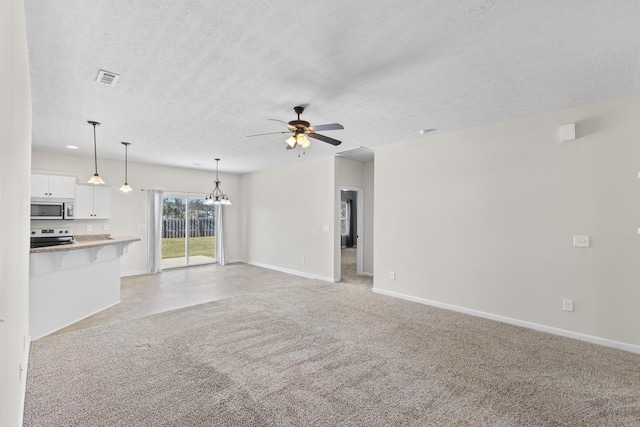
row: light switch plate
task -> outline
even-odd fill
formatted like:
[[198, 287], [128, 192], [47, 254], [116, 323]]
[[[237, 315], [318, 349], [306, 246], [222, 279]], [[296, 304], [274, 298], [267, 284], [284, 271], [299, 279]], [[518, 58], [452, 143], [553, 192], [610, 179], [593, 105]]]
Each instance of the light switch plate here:
[[574, 235], [573, 238], [573, 246], [576, 247], [590, 247], [590, 236], [582, 235]]

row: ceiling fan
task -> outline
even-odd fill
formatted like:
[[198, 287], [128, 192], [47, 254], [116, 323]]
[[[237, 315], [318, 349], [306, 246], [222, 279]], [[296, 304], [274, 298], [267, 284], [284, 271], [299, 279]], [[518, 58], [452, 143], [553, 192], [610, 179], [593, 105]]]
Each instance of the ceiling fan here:
[[275, 119], [268, 119], [271, 120], [281, 122], [287, 126], [288, 131], [274, 132], [251, 135], [247, 137], [251, 137], [275, 134], [285, 134], [292, 133], [293, 135], [286, 140], [287, 144], [286, 149], [292, 149], [298, 146], [304, 149], [310, 146], [311, 144], [307, 137], [319, 140], [336, 146], [341, 144], [341, 141], [316, 133], [316, 131], [338, 130], [345, 128], [340, 124], [336, 123], [312, 126], [306, 121], [300, 119], [300, 116], [304, 110], [304, 106], [295, 106], [294, 110], [298, 118], [287, 123], [281, 120]]

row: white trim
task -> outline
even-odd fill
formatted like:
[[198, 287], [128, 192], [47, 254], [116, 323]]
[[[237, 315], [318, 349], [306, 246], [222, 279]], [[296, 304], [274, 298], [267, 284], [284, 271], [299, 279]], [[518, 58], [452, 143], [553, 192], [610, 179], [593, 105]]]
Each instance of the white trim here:
[[373, 277], [374, 276], [373, 273], [369, 272], [364, 272], [363, 270], [362, 275]]
[[277, 271], [298, 276], [307, 278], [312, 279], [322, 280], [327, 282], [336, 283], [335, 279], [327, 277], [321, 276], [299, 271], [289, 269], [255, 262], [249, 261], [245, 261], [245, 263], [259, 267]]
[[147, 274], [147, 270], [137, 270], [139, 271], [121, 272], [120, 278], [121, 277], [133, 276], [140, 275], [145, 275]]
[[[23, 409], [25, 404], [26, 396], [26, 391], [28, 368], [28, 364], [30, 351], [31, 341], [31, 336], [29, 335], [25, 343], [24, 355], [22, 363], [23, 369], [21, 380], [21, 387], [20, 394], [21, 392], [20, 400]], [[19, 425], [23, 425], [24, 409], [20, 413]]]
[[628, 351], [633, 353], [640, 354], [640, 346], [589, 335], [581, 333], [548, 326], [507, 317], [466, 308], [421, 298], [403, 294], [373, 287], [372, 291], [376, 293], [419, 303], [492, 320], [513, 325], [574, 339], [617, 349]]

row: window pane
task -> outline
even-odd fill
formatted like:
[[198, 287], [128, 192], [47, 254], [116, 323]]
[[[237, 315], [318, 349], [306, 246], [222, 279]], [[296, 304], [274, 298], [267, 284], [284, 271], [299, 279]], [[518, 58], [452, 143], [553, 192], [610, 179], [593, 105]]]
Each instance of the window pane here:
[[178, 197], [166, 197], [163, 199], [162, 254], [162, 268], [180, 267], [186, 265], [186, 252], [185, 248], [186, 228], [185, 218], [186, 212], [186, 199]]
[[215, 211], [213, 205], [208, 205], [204, 203], [204, 198], [192, 198], [189, 198], [189, 243], [188, 241], [189, 252], [188, 265], [210, 264], [215, 262]]

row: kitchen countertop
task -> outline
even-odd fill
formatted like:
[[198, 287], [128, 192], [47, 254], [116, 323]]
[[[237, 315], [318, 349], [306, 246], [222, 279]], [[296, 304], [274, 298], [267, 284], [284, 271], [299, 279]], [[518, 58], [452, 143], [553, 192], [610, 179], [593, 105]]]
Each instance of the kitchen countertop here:
[[36, 253], [57, 252], [70, 251], [87, 248], [122, 243], [129, 243], [142, 240], [140, 237], [128, 236], [113, 236], [106, 234], [100, 234], [96, 235], [79, 235], [75, 236], [76, 242], [72, 244], [31, 248], [29, 253]]

